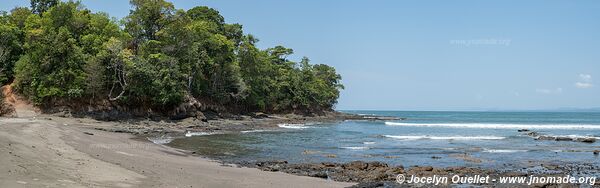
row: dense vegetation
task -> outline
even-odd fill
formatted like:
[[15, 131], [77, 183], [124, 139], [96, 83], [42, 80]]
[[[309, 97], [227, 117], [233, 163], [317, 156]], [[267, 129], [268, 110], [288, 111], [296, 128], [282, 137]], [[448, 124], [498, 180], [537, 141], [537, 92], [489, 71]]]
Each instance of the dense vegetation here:
[[262, 50], [254, 46], [259, 40], [252, 35], [243, 33], [242, 25], [225, 23], [224, 19], [215, 9], [199, 6], [188, 10], [176, 9], [172, 3], [161, 0], [130, 0], [133, 10], [119, 22], [104, 13], [95, 13], [85, 8], [80, 2], [51, 0], [31, 0], [31, 8], [19, 7], [0, 15], [0, 82], [4, 85], [12, 82], [17, 90], [36, 104], [42, 106], [53, 106], [67, 103], [76, 104], [96, 104], [100, 101], [107, 101], [113, 105], [142, 107], [157, 111], [165, 111], [190, 100], [196, 100], [246, 112], [254, 111], [277, 112], [315, 112], [331, 110], [335, 104], [341, 88], [340, 77], [333, 67], [322, 64], [310, 64], [309, 59], [304, 57], [299, 63], [286, 59], [294, 50], [280, 46]]

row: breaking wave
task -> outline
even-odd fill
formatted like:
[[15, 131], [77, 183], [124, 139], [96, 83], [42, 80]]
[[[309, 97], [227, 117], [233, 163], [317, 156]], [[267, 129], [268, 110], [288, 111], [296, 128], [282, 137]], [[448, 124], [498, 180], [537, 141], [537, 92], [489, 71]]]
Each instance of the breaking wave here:
[[485, 123], [409, 123], [389, 122], [385, 122], [385, 125], [394, 126], [399, 126], [422, 127], [436, 127], [459, 128], [470, 128], [493, 129], [600, 129], [600, 125], [571, 124], [507, 124]]
[[189, 131], [185, 133], [185, 137], [200, 136], [212, 135], [216, 133], [202, 132], [193, 132]]
[[498, 140], [505, 139], [505, 137], [491, 136], [429, 136], [425, 135], [419, 136], [407, 136], [387, 135], [383, 135], [384, 137], [396, 139], [405, 140], [417, 140], [421, 139], [442, 140]]
[[278, 126], [282, 128], [295, 129], [302, 129], [311, 128], [309, 127], [308, 127], [304, 124], [278, 124]]

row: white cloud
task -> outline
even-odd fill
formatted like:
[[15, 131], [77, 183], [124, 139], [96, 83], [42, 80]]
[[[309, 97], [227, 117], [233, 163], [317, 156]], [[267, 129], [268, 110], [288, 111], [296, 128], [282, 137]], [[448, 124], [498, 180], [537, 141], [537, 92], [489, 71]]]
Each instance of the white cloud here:
[[586, 74], [579, 74], [579, 76], [580, 80], [587, 83], [591, 82], [592, 77], [590, 76], [592, 75]]
[[554, 89], [536, 89], [536, 92], [544, 94], [557, 94], [562, 93], [563, 89], [561, 88], [558, 88]]
[[575, 85], [575, 87], [585, 89], [585, 88], [589, 88], [593, 87], [593, 84], [589, 83], [576, 82]]
[[581, 81], [574, 83], [575, 87], [583, 89], [589, 88], [593, 87], [592, 80], [592, 76], [588, 74], [579, 74], [579, 80]]

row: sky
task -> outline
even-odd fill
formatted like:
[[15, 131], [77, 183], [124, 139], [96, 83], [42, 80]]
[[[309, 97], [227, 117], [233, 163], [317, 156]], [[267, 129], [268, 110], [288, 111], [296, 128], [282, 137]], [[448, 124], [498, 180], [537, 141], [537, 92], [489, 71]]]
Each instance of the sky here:
[[[341, 110], [534, 110], [568, 108], [589, 108], [600, 107], [600, 13], [600, 1], [588, 0], [571, 1], [539, 0], [521, 1], [517, 0], [493, 1], [460, 0], [456, 1], [340, 0], [307, 0], [297, 1], [263, 0], [252, 1], [242, 0], [172, 0], [176, 8], [187, 9], [201, 5], [208, 6], [220, 11], [228, 23], [239, 23], [243, 25], [245, 33], [252, 34], [260, 39], [258, 46], [262, 49], [279, 45], [294, 49], [295, 54], [289, 58], [296, 61], [304, 56], [309, 57], [312, 63], [321, 63], [334, 66], [341, 75], [346, 89], [342, 91], [336, 109]], [[127, 0], [82, 0], [86, 7], [94, 11], [103, 11], [119, 19], [127, 15], [130, 8]], [[29, 6], [29, 0], [2, 0], [0, 10], [9, 10], [17, 6]]]

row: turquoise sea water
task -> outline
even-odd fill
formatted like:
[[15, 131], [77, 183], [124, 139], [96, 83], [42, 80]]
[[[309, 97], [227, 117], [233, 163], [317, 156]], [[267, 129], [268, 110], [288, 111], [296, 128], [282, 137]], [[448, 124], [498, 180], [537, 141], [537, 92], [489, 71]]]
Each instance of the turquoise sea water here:
[[[386, 111], [345, 111], [349, 113], [403, 117], [408, 119], [395, 121], [348, 121], [332, 124], [281, 125], [281, 130], [269, 131], [258, 130], [233, 134], [223, 134], [196, 136], [175, 140], [168, 145], [196, 151], [202, 154], [225, 160], [242, 160], [246, 161], [267, 160], [286, 160], [293, 163], [310, 162], [345, 162], [357, 160], [370, 161], [381, 161], [396, 165], [410, 166], [414, 165], [453, 166], [459, 165], [493, 167], [501, 165], [524, 165], [533, 161], [556, 162], [585, 162], [600, 163], [600, 158], [591, 152], [600, 149], [600, 140], [595, 143], [585, 143], [569, 141], [541, 141], [516, 130], [527, 129], [543, 135], [578, 137], [600, 137], [600, 112], [438, 112]], [[464, 159], [464, 154], [468, 156], [468, 160]]]

